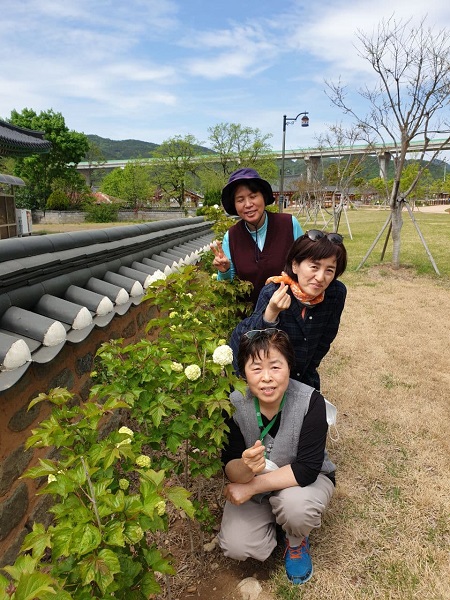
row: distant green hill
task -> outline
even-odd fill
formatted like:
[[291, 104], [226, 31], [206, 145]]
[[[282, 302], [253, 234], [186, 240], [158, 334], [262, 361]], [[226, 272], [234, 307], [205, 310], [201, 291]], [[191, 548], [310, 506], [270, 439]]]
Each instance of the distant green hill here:
[[[112, 140], [108, 138], [103, 138], [99, 136], [91, 134], [86, 134], [89, 141], [97, 145], [102, 152], [106, 160], [136, 159], [143, 158], [149, 158], [153, 152], [159, 145], [154, 143], [131, 139], [125, 140]], [[198, 146], [199, 153], [204, 154], [214, 153], [213, 151], [202, 146]]]

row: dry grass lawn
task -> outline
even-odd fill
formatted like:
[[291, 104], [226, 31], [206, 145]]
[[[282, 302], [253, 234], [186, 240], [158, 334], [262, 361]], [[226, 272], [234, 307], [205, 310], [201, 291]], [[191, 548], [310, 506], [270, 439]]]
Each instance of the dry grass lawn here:
[[338, 407], [338, 441], [329, 444], [329, 452], [338, 465], [338, 487], [322, 528], [311, 537], [315, 576], [301, 591], [285, 584], [282, 569], [276, 577], [273, 588], [276, 597], [285, 598], [348, 600], [377, 599], [402, 600], [448, 600], [450, 596], [450, 450], [449, 446], [450, 400], [449, 313], [450, 281], [414, 276], [406, 270], [394, 272], [385, 267], [376, 267], [364, 275], [348, 274], [345, 278], [349, 291], [340, 331], [321, 368], [324, 395]]

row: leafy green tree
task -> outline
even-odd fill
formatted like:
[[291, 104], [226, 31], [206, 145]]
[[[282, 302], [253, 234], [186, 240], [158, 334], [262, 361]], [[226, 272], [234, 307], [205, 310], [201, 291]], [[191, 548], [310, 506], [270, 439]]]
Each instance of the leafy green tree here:
[[115, 169], [103, 179], [101, 186], [101, 191], [116, 198], [120, 198], [127, 205], [132, 207], [137, 210], [149, 201], [154, 194], [155, 190], [151, 183], [149, 167], [140, 160], [135, 160], [127, 164], [124, 169]]
[[278, 177], [278, 168], [271, 152], [271, 147], [268, 141], [272, 134], [262, 135], [260, 130], [232, 123], [222, 123], [208, 129], [211, 149], [215, 154], [202, 158], [201, 167], [197, 172], [205, 198], [205, 204], [209, 205], [220, 204], [221, 198], [221, 191], [232, 172], [241, 167], [248, 167], [256, 169], [263, 178], [272, 181]]
[[51, 193], [47, 201], [46, 205], [46, 209], [48, 210], [63, 211], [68, 210], [70, 206], [70, 202], [68, 197], [61, 189], [57, 189]]
[[117, 168], [112, 171], [106, 175], [102, 181], [100, 188], [102, 192], [110, 196], [117, 198], [121, 198], [122, 188], [123, 171], [121, 168]]
[[60, 177], [53, 180], [51, 186], [53, 191], [62, 191], [67, 197], [69, 201], [69, 208], [74, 209], [82, 209], [85, 205], [93, 202], [93, 197], [90, 189], [87, 185], [83, 177], [75, 170], [71, 170], [66, 173], [64, 177]]
[[152, 179], [163, 193], [166, 199], [175, 198], [178, 202], [180, 207], [184, 207], [186, 190], [194, 186], [195, 176], [201, 166], [198, 159], [198, 147], [199, 143], [192, 134], [184, 136], [176, 136], [165, 141], [153, 152], [153, 156], [157, 159], [156, 164], [151, 166]]
[[[13, 109], [9, 120], [12, 124], [26, 128], [45, 132], [45, 138], [53, 143], [50, 153], [20, 158], [16, 159], [15, 174], [24, 179], [27, 183], [25, 194], [30, 209], [43, 208], [52, 190], [52, 183], [55, 179], [72, 177], [75, 170], [75, 165], [82, 160], [88, 150], [88, 139], [84, 134], [69, 130], [61, 113], [56, 113], [51, 109], [47, 111], [43, 111], [38, 115], [34, 110], [26, 108], [20, 113]], [[18, 196], [20, 201], [20, 190]]]
[[126, 165], [122, 172], [121, 184], [122, 186], [120, 196], [128, 206], [132, 206], [134, 210], [137, 210], [149, 201], [154, 194], [155, 190], [150, 181], [150, 176], [149, 167], [139, 160], [136, 160]]
[[267, 154], [271, 151], [271, 146], [267, 141], [273, 136], [269, 134], [263, 135], [260, 130], [233, 123], [221, 123], [207, 129], [211, 145], [211, 149], [215, 152], [214, 163], [219, 165], [218, 171], [222, 178], [221, 184], [225, 183], [231, 173], [242, 166], [256, 168], [264, 178], [269, 172], [272, 178], [277, 172], [273, 173], [273, 157], [268, 158]]

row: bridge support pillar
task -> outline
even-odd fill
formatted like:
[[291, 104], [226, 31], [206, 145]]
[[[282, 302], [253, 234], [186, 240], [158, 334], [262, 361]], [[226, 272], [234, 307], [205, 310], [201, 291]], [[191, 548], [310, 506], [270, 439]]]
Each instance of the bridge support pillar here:
[[388, 179], [387, 174], [389, 162], [391, 158], [391, 153], [389, 152], [381, 152], [383, 153], [378, 154], [378, 158], [380, 170], [380, 178], [381, 178], [385, 181]]
[[317, 177], [318, 168], [321, 160], [321, 156], [313, 156], [304, 156], [304, 160], [306, 164], [307, 174], [306, 172], [307, 177], [306, 178], [308, 183], [312, 183]]

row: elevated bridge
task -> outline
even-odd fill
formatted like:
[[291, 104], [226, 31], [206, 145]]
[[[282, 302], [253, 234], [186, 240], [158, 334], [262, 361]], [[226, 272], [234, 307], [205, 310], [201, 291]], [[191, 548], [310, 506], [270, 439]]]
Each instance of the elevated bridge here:
[[[285, 150], [284, 160], [301, 159], [305, 161], [307, 169], [307, 180], [312, 181], [318, 169], [320, 162], [323, 158], [337, 158], [352, 155], [377, 155], [380, 167], [380, 177], [386, 178], [388, 165], [391, 158], [398, 150], [398, 144], [377, 144], [369, 145], [365, 144], [324, 148], [311, 147]], [[124, 168], [129, 163], [138, 159], [122, 159], [118, 160], [109, 160], [102, 163], [79, 162], [76, 169], [87, 178], [92, 171], [101, 169], [110, 171], [119, 168]], [[444, 138], [429, 141], [427, 145], [427, 152], [433, 152], [437, 150], [450, 150], [450, 139]], [[408, 153], [414, 153], [423, 152], [425, 145], [425, 140], [418, 140], [410, 143]], [[207, 160], [212, 162], [216, 159], [213, 154], [198, 155], [198, 160]], [[282, 151], [275, 150], [270, 153], [275, 160], [282, 160]], [[160, 160], [155, 158], [141, 158], [142, 163], [151, 163]]]

